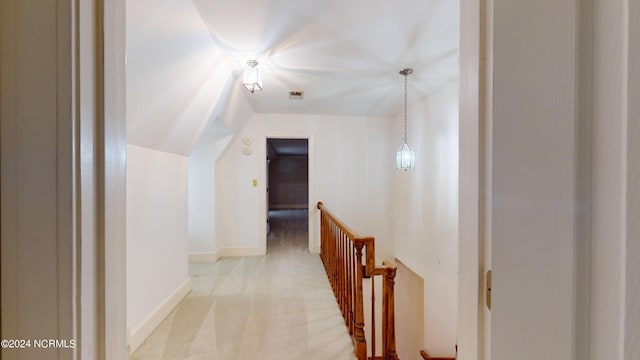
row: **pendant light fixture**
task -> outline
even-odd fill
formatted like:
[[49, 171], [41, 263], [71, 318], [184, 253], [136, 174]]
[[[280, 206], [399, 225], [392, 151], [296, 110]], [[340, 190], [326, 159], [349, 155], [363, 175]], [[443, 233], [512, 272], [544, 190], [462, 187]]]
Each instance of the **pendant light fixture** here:
[[413, 70], [410, 68], [404, 68], [399, 73], [404, 76], [404, 130], [403, 143], [398, 150], [396, 156], [396, 165], [397, 169], [406, 170], [415, 168], [415, 152], [409, 148], [407, 140], [407, 76], [412, 74]]
[[243, 86], [252, 93], [256, 90], [262, 90], [262, 83], [258, 67], [257, 68], [258, 62], [255, 60], [247, 60], [247, 66], [244, 70], [243, 75]]

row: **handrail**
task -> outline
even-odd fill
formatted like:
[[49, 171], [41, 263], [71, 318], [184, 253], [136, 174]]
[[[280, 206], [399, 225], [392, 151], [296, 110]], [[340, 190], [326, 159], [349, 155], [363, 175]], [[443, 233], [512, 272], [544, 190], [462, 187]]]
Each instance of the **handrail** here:
[[317, 208], [330, 219], [332, 220], [334, 225], [338, 227], [345, 235], [355, 243], [362, 245], [366, 251], [365, 256], [365, 276], [366, 278], [370, 277], [375, 266], [375, 249], [374, 238], [369, 236], [361, 236], [356, 233], [341, 221], [330, 211], [324, 205], [321, 201], [317, 203]]
[[[359, 235], [353, 231], [328, 210], [322, 202], [318, 202], [317, 207], [321, 212], [321, 251], [320, 255], [340, 309], [352, 339], [356, 356], [360, 360], [375, 359], [398, 360], [395, 343], [394, 289], [394, 281], [396, 273], [396, 266], [391, 262], [383, 261], [382, 267], [375, 267], [375, 243], [373, 237]], [[375, 314], [372, 314], [371, 335], [372, 333], [371, 355], [367, 356], [367, 347], [364, 328], [363, 278], [382, 276], [382, 356], [376, 356], [375, 339]], [[372, 311], [375, 311], [374, 301], [374, 283], [373, 278], [371, 282], [372, 294]]]

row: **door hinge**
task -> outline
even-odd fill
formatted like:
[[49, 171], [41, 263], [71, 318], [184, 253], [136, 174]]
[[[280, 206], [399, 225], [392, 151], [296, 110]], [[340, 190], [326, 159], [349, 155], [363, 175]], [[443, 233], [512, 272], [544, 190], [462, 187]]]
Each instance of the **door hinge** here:
[[490, 269], [486, 274], [485, 285], [486, 283], [486, 303], [489, 310], [491, 310], [492, 298], [491, 292], [492, 288], [492, 272]]

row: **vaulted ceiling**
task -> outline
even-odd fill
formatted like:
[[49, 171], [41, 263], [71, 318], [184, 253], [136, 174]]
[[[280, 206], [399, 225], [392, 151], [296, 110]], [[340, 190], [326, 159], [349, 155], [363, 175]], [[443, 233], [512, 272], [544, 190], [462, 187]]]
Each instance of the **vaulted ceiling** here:
[[[264, 84], [263, 92], [247, 95], [255, 112], [264, 113], [297, 113], [384, 116], [395, 116], [402, 110], [403, 77], [397, 71], [408, 66], [414, 69], [414, 74], [409, 77], [409, 90], [413, 100], [421, 99], [458, 77], [459, 1], [455, 0], [322, 0], [193, 0], [210, 33], [237, 78], [248, 59], [255, 59], [259, 62]], [[304, 100], [290, 100], [288, 91], [304, 91]]]
[[[127, 0], [127, 135], [128, 143], [187, 156], [205, 133], [214, 138], [236, 133], [243, 126], [241, 113], [281, 113], [391, 117], [402, 112], [404, 80], [398, 71], [409, 66], [415, 71], [408, 79], [409, 105], [418, 102], [458, 77], [459, 0], [182, 0]], [[240, 86], [242, 71], [248, 59], [257, 59], [265, 89], [251, 94]], [[303, 100], [289, 100], [289, 91], [304, 91]]]

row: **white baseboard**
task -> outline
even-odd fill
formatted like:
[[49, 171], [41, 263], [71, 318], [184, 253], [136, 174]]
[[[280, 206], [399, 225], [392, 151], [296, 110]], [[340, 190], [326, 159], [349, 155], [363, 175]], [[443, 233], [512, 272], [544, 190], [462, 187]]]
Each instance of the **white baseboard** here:
[[135, 351], [157, 327], [171, 312], [179, 303], [191, 290], [191, 282], [190, 278], [188, 278], [144, 320], [131, 332], [130, 339], [130, 355]]
[[264, 255], [266, 251], [258, 247], [235, 247], [231, 248], [223, 248], [216, 252], [212, 253], [193, 253], [189, 254], [189, 262], [214, 262], [218, 261], [222, 257], [232, 257], [255, 256], [259, 256]]
[[310, 253], [319, 254], [321, 249], [320, 246], [320, 244], [315, 244], [311, 246]]
[[131, 348], [131, 331], [129, 323], [127, 321], [126, 332], [126, 339], [127, 351], [130, 355], [132, 353]]
[[190, 253], [189, 256], [189, 262], [216, 262], [220, 257], [220, 252], [218, 251], [219, 252], [209, 253]]
[[220, 257], [232, 257], [253, 256], [258, 256], [265, 255], [266, 250], [259, 247], [239, 247], [235, 248], [223, 248], [219, 250]]

